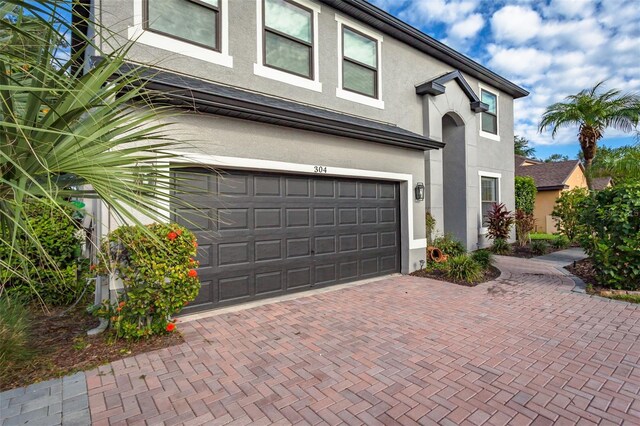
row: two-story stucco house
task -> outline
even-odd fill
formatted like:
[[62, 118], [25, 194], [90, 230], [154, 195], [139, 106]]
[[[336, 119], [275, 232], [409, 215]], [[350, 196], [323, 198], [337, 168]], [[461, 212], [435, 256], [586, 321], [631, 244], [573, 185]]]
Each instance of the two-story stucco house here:
[[[197, 215], [186, 221], [199, 235], [202, 289], [191, 310], [208, 309], [291, 292], [398, 272], [406, 274], [417, 269], [425, 256], [425, 210], [434, 214], [439, 232], [450, 232], [470, 249], [485, 245], [482, 213], [495, 201], [514, 208], [513, 100], [529, 94], [515, 84], [363, 0], [91, 0], [91, 15], [111, 33], [98, 32], [96, 40], [105, 52], [113, 44], [136, 41], [128, 53], [129, 65], [149, 68], [147, 88], [165, 93], [165, 100], [190, 111], [177, 116], [177, 131], [188, 141], [181, 153], [183, 160], [194, 164], [193, 174], [200, 188], [188, 200], [211, 214], [209, 219]], [[189, 211], [179, 211], [178, 220], [189, 217]], [[212, 173], [202, 165], [215, 167], [222, 175]]]

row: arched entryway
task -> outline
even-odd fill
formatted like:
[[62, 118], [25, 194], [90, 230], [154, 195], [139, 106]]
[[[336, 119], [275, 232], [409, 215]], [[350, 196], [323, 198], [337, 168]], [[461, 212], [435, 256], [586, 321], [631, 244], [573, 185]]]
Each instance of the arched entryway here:
[[442, 117], [442, 131], [443, 141], [446, 145], [443, 151], [443, 182], [444, 232], [451, 235], [467, 246], [467, 199], [466, 195], [467, 189], [467, 175], [465, 132], [465, 123], [457, 113], [449, 112]]

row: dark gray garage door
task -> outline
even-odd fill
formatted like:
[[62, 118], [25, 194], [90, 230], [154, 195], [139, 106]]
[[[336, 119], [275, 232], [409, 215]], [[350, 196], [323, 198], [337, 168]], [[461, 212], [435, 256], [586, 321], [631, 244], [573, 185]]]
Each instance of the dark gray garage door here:
[[202, 285], [198, 299], [183, 312], [221, 307], [267, 297], [397, 272], [400, 268], [399, 188], [396, 183], [336, 178], [233, 171], [226, 171], [218, 175], [202, 169], [189, 169], [189, 193], [180, 197], [196, 209], [177, 207], [175, 220], [195, 231], [199, 242], [198, 259], [201, 265], [198, 270]]

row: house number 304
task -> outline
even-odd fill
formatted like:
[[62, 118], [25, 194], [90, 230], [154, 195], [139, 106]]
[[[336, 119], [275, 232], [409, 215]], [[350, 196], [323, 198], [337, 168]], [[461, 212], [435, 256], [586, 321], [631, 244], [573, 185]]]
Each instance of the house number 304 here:
[[314, 172], [317, 173], [327, 173], [327, 167], [325, 166], [314, 166]]

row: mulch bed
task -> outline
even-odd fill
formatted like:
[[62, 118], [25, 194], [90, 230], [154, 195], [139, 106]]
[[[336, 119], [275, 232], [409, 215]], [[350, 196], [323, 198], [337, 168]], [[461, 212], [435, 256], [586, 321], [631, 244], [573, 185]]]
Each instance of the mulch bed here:
[[449, 279], [445, 274], [445, 272], [440, 270], [427, 270], [425, 269], [416, 271], [410, 274], [412, 276], [435, 279], [441, 281], [443, 281], [469, 287], [473, 287], [479, 284], [496, 279], [500, 276], [500, 270], [494, 266], [490, 266], [485, 273], [483, 277], [479, 280], [475, 282], [470, 283], [463, 281], [458, 281]]
[[[512, 245], [512, 252], [503, 255], [508, 256], [522, 258], [531, 258], [541, 256], [540, 254], [534, 254], [531, 250], [530, 244], [521, 248], [517, 243]], [[559, 248], [557, 249], [549, 245], [546, 252], [544, 254], [548, 254], [563, 250], [565, 248]]]
[[589, 257], [578, 261], [571, 265], [564, 267], [574, 275], [582, 279], [586, 284], [590, 284], [593, 288], [600, 287], [592, 261]]
[[640, 292], [636, 291], [629, 291], [617, 290], [605, 287], [602, 286], [599, 282], [591, 259], [587, 258], [576, 262], [574, 264], [564, 267], [574, 275], [582, 279], [587, 284], [586, 289], [588, 294], [596, 295], [613, 299], [626, 301], [633, 303], [640, 303]]
[[178, 332], [135, 341], [116, 340], [112, 334], [106, 331], [96, 336], [87, 336], [86, 332], [99, 324], [98, 320], [80, 306], [59, 317], [65, 308], [51, 310], [48, 315], [38, 308], [33, 308], [32, 326], [30, 336], [30, 343], [35, 355], [30, 360], [10, 366], [6, 374], [0, 378], [0, 391], [19, 387], [84, 370], [90, 369], [109, 362], [134, 355], [183, 343], [183, 338]]

